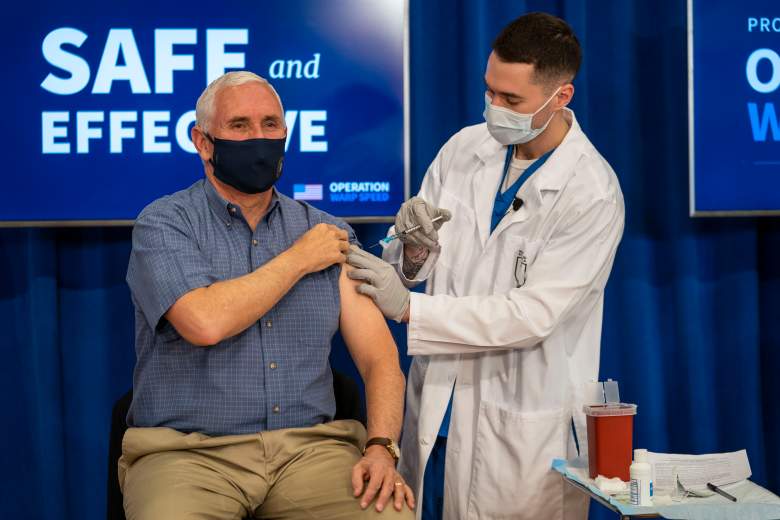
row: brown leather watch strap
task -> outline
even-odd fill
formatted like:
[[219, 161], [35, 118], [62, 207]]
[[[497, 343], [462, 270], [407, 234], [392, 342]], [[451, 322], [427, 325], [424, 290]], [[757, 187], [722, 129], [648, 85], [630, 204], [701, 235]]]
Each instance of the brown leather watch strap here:
[[399, 457], [397, 446], [393, 440], [389, 438], [379, 437], [375, 437], [370, 439], [366, 442], [364, 450], [364, 455], [366, 449], [371, 446], [376, 445], [383, 446], [388, 452], [392, 457], [397, 464]]

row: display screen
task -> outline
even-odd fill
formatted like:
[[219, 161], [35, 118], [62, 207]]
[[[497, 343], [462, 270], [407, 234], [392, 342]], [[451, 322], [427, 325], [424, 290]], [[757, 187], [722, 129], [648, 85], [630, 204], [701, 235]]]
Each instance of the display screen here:
[[765, 214], [780, 214], [780, 102], [780, 39], [780, 2], [773, 0], [689, 0], [690, 166], [690, 203], [692, 215]]
[[406, 196], [404, 83], [405, 69], [405, 0], [299, 0], [161, 2], [153, 1], [90, 2], [75, 0], [68, 2], [21, 2], [5, 8], [6, 28], [1, 35], [6, 72], [0, 85], [6, 116], [2, 131], [5, 152], [0, 193], [0, 220], [4, 224], [45, 222], [126, 221], [134, 219], [143, 207], [159, 197], [185, 188], [204, 176], [203, 165], [190, 139], [196, 100], [210, 81], [230, 70], [249, 70], [267, 79], [277, 89], [284, 105], [288, 136], [283, 174], [276, 187], [283, 193], [341, 217], [385, 217], [393, 215]]

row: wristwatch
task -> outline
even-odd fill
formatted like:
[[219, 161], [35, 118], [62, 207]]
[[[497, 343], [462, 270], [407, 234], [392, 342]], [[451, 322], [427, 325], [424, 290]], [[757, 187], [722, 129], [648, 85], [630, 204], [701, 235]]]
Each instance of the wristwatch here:
[[398, 448], [396, 444], [392, 439], [388, 438], [379, 437], [375, 437], [370, 439], [366, 442], [363, 452], [365, 456], [366, 449], [370, 446], [375, 445], [379, 445], [384, 447], [388, 452], [396, 463], [398, 462], [399, 458], [399, 452]]

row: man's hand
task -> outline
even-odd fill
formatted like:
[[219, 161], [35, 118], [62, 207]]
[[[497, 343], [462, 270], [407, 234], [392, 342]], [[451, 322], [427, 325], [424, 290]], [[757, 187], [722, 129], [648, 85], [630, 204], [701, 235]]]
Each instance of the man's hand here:
[[[418, 230], [408, 234], [404, 234], [399, 237], [405, 244], [423, 247], [432, 250], [438, 249], [438, 231], [444, 223], [451, 219], [450, 211], [432, 206], [423, 199], [418, 197], [413, 197], [402, 205], [395, 219], [395, 231], [398, 233], [416, 226], [421, 226]], [[433, 222], [435, 217], [441, 217], [439, 221]]]
[[350, 246], [346, 261], [355, 268], [346, 273], [349, 278], [366, 282], [357, 287], [357, 291], [372, 298], [377, 306], [385, 316], [399, 322], [408, 321], [408, 314], [410, 297], [408, 289], [403, 285], [394, 267], [383, 260], [355, 246]]
[[354, 496], [359, 497], [362, 493], [361, 508], [366, 509], [373, 499], [377, 497], [375, 506], [378, 513], [382, 511], [392, 495], [395, 509], [400, 512], [405, 501], [410, 509], [414, 509], [415, 500], [412, 490], [404, 481], [396, 469], [394, 460], [383, 446], [370, 446], [361, 460], [354, 466], [352, 474], [352, 481]]
[[320, 271], [336, 263], [343, 263], [346, 259], [345, 254], [349, 248], [348, 233], [335, 225], [320, 223], [313, 227], [298, 239], [288, 251], [295, 256], [295, 260], [305, 275], [314, 272]]

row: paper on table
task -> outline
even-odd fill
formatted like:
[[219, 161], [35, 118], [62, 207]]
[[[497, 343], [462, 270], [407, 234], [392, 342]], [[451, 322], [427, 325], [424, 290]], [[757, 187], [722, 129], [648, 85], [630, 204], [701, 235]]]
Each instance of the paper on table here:
[[695, 455], [668, 454], [648, 452], [648, 462], [654, 466], [654, 488], [658, 491], [664, 491], [671, 492], [674, 488], [674, 473], [676, 469], [680, 481], [686, 490], [705, 490], [708, 482], [720, 486], [744, 480], [751, 476], [751, 471], [745, 449], [737, 452], [715, 454]]

